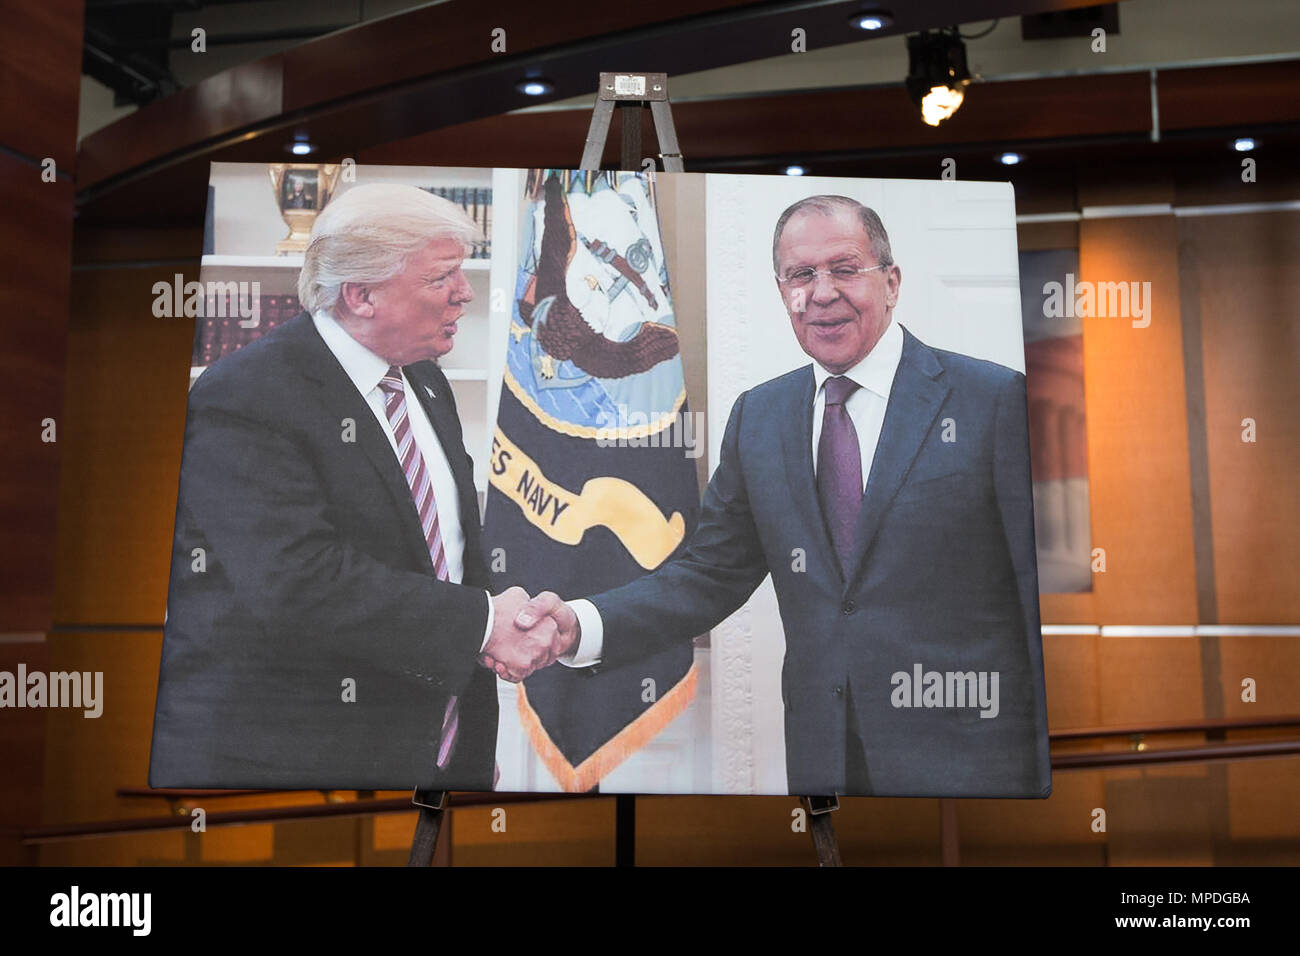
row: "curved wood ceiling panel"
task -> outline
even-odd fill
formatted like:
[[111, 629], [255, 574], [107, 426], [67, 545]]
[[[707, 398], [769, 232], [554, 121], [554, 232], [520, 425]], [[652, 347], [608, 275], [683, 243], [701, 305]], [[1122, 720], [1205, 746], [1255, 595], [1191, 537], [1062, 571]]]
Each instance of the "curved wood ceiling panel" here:
[[[117, 189], [194, 160], [280, 159], [290, 132], [305, 132], [319, 145], [318, 156], [356, 155], [365, 148], [529, 105], [514, 86], [528, 72], [543, 72], [556, 86], [550, 100], [590, 93], [600, 70], [651, 68], [677, 75], [787, 53], [793, 28], [805, 29], [809, 50], [863, 40], [863, 34], [849, 26], [848, 15], [860, 5], [852, 0], [799, 0], [759, 4], [730, 0], [659, 0], [654, 4], [602, 4], [588, 8], [538, 4], [530, 0], [486, 3], [454, 0], [367, 23], [230, 70], [138, 111], [83, 140], [78, 159], [79, 202], [84, 208]], [[899, 10], [890, 34], [905, 33], [954, 23], [1085, 6], [1089, 0], [918, 0]], [[507, 52], [492, 53], [490, 32], [498, 26], [507, 29]], [[240, 146], [262, 141], [252, 155]]]

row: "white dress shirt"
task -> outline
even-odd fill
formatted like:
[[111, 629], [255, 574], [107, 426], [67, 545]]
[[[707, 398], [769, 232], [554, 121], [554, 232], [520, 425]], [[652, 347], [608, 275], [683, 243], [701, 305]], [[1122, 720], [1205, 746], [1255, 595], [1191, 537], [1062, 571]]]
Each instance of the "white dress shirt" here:
[[[844, 403], [858, 436], [864, 489], [869, 478], [892, 386], [901, 358], [904, 338], [901, 327], [893, 318], [869, 354], [842, 374], [859, 385]], [[560, 661], [574, 667], [589, 666], [599, 662], [603, 645], [603, 623], [595, 606], [584, 598], [570, 602], [582, 630], [579, 645], [571, 661]], [[814, 360], [812, 365], [815, 384], [815, 392], [812, 411], [812, 459], [815, 476], [825, 407], [825, 381], [834, 374]]]
[[[407, 398], [407, 415], [413, 438], [425, 462], [434, 495], [439, 528], [450, 582], [459, 584], [463, 581], [465, 536], [461, 520], [458, 491], [448, 458], [410, 382], [403, 372], [402, 379]], [[392, 364], [355, 340], [326, 309], [312, 314], [313, 321], [323, 340], [367, 403], [386, 437], [400, 466], [398, 447], [385, 407], [385, 395], [379, 384]], [[494, 614], [489, 592], [488, 615], [483, 647], [491, 633]]]
[[[859, 442], [864, 490], [867, 483], [879, 438], [892, 385], [901, 357], [903, 342], [901, 326], [892, 321], [870, 352], [842, 375], [860, 385], [845, 402], [845, 408], [854, 426]], [[819, 445], [825, 410], [825, 381], [834, 374], [814, 360], [815, 394], [812, 415], [812, 453], [814, 477], [817, 469]]]

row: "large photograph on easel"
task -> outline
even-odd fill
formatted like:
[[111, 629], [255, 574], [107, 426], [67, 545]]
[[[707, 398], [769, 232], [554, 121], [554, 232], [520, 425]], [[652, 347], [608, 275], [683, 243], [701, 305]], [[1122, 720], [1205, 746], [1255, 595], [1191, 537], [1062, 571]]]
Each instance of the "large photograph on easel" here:
[[151, 763], [152, 786], [810, 794], [1042, 797], [1050, 793], [1013, 204], [1008, 185], [585, 171], [213, 164], [210, 249], [193, 302], [196, 335]]

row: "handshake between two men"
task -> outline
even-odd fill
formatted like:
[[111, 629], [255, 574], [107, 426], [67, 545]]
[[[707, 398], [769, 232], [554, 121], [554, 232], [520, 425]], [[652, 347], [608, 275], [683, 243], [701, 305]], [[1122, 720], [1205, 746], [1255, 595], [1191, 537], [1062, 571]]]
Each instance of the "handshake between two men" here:
[[502, 679], [513, 682], [522, 681], [536, 671], [577, 650], [581, 632], [577, 617], [573, 610], [553, 592], [545, 591], [530, 599], [524, 588], [512, 587], [492, 598], [494, 613], [492, 631], [478, 659], [482, 665], [495, 671]]

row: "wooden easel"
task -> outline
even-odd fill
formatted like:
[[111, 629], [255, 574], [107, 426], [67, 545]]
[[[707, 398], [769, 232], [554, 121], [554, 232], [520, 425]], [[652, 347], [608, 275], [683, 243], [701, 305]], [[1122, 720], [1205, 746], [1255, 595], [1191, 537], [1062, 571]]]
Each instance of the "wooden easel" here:
[[[600, 167], [616, 105], [621, 113], [621, 169], [634, 171], [642, 169], [640, 110], [649, 107], [653, 118], [664, 172], [685, 172], [668, 99], [666, 73], [601, 73], [598, 94], [579, 169], [597, 171]], [[806, 812], [819, 866], [841, 866], [841, 859], [830, 813], [839, 808], [838, 796], [828, 797], [801, 797], [801, 804]], [[618, 795], [616, 805], [616, 866], [635, 866], [635, 795]]]
[[839, 796], [825, 797], [810, 797], [804, 796], [800, 801], [807, 814], [809, 832], [812, 837], [819, 867], [838, 867], [842, 865], [837, 841], [830, 813], [839, 809]]
[[407, 865], [427, 867], [432, 865], [442, 824], [447, 795], [445, 791], [421, 790], [417, 788], [413, 791], [412, 804], [419, 808], [419, 815]]
[[601, 72], [598, 93], [579, 169], [594, 171], [599, 170], [615, 107], [619, 108], [621, 119], [621, 169], [635, 171], [642, 170], [641, 141], [641, 110], [647, 107], [651, 110], [664, 171], [684, 172], [683, 162], [668, 100], [666, 73], [619, 73]]
[[[642, 170], [641, 139], [641, 110], [648, 107], [651, 111], [664, 172], [685, 172], [668, 99], [666, 73], [623, 73], [601, 72], [597, 97], [579, 169], [599, 171], [615, 108], [619, 108], [621, 119], [621, 170], [636, 171]], [[412, 800], [420, 811], [408, 866], [429, 866], [433, 858], [441, 825], [446, 792], [415, 790]], [[839, 808], [838, 797], [801, 797], [819, 866], [841, 866], [841, 860], [830, 813]], [[616, 866], [635, 866], [635, 794], [618, 794], [616, 798]]]

